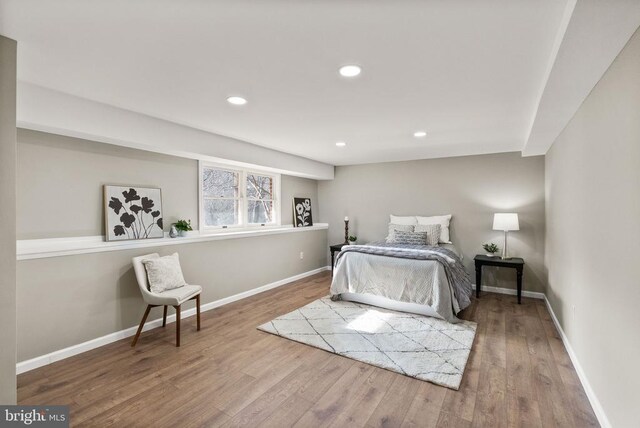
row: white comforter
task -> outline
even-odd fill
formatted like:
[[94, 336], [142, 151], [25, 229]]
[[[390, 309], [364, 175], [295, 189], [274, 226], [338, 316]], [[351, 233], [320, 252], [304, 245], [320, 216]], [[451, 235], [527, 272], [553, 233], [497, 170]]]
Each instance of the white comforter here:
[[347, 292], [373, 295], [407, 303], [413, 303], [430, 306], [444, 319], [451, 322], [458, 321], [456, 314], [462, 309], [455, 295], [454, 289], [450, 283], [442, 263], [435, 260], [418, 260], [407, 258], [401, 258], [354, 252], [350, 252], [339, 258], [334, 271], [334, 275], [331, 287], [331, 295], [335, 296]]

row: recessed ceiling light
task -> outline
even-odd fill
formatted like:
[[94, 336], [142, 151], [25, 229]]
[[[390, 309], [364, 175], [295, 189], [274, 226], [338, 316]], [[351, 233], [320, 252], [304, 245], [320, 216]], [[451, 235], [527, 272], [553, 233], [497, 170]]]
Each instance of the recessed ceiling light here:
[[426, 131], [417, 131], [412, 135], [417, 138], [425, 137], [427, 135]]
[[339, 74], [345, 77], [354, 77], [358, 76], [361, 72], [362, 70], [360, 66], [354, 65], [347, 65], [340, 67]]
[[341, 148], [346, 146], [346, 142], [340, 141], [338, 142], [336, 142], [336, 146]]
[[227, 98], [227, 100], [230, 104], [237, 105], [244, 105], [248, 102], [247, 101], [245, 98], [238, 96], [231, 96]]

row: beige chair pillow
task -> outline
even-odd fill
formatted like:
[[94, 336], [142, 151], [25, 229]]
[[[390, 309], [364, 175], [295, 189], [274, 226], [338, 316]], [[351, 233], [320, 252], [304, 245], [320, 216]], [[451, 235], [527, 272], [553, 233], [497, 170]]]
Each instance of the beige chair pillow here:
[[153, 259], [148, 259], [143, 261], [147, 274], [150, 290], [153, 293], [161, 293], [168, 290], [182, 287], [186, 285], [180, 265], [178, 252], [171, 255]]

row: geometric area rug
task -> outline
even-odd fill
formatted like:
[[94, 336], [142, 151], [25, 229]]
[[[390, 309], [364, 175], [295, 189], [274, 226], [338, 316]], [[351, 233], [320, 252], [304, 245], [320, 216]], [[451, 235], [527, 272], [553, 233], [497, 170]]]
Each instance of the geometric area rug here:
[[466, 320], [453, 324], [441, 319], [394, 311], [347, 301], [332, 301], [328, 296], [322, 298], [262, 325], [258, 329], [276, 335], [408, 376], [458, 390], [476, 333], [477, 324]]

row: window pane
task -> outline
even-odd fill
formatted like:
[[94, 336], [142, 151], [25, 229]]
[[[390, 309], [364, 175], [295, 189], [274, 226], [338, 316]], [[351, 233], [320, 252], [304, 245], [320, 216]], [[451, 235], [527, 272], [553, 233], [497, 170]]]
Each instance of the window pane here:
[[248, 198], [263, 199], [273, 199], [273, 178], [268, 176], [264, 176], [253, 174], [247, 174], [247, 187], [246, 189]]
[[234, 225], [238, 223], [239, 204], [237, 200], [214, 200], [208, 199], [204, 201], [205, 221], [205, 226], [213, 226]]
[[248, 223], [271, 223], [274, 221], [273, 216], [273, 201], [264, 201], [248, 200]]
[[237, 198], [239, 191], [239, 174], [236, 172], [222, 170], [210, 168], [203, 168], [203, 192], [204, 196], [213, 197], [218, 197]]

